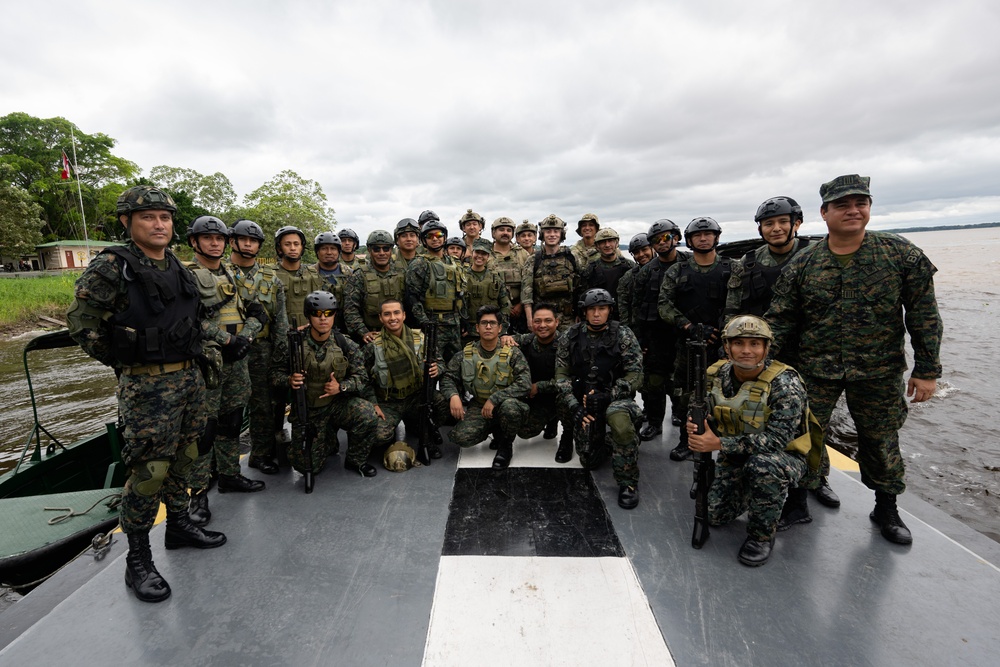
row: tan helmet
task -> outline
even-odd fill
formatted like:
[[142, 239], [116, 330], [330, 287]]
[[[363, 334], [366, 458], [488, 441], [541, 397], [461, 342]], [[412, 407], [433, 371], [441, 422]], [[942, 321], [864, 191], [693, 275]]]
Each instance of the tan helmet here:
[[460, 225], [460, 229], [464, 229], [465, 224], [470, 221], [478, 222], [481, 228], [485, 226], [485, 220], [481, 215], [475, 212], [470, 208], [460, 219], [459, 223]]
[[619, 235], [613, 228], [603, 228], [596, 233], [594, 241], [596, 243], [607, 240], [612, 240], [619, 241], [620, 239]]
[[501, 227], [510, 227], [513, 233], [515, 228], [515, 224], [513, 220], [506, 216], [501, 216], [494, 220], [491, 226], [491, 231], [495, 231]]
[[766, 321], [762, 318], [754, 315], [739, 315], [731, 319], [722, 332], [722, 339], [725, 341], [735, 338], [760, 338], [765, 339], [769, 342], [773, 342], [774, 338], [770, 327]]
[[537, 225], [539, 229], [553, 228], [565, 230], [566, 224], [563, 220], [554, 214], [550, 214]]
[[388, 470], [394, 472], [404, 472], [413, 466], [416, 459], [415, 451], [404, 441], [396, 441], [387, 448], [384, 455], [383, 460], [384, 467]]
[[519, 236], [523, 232], [531, 232], [537, 235], [538, 229], [536, 225], [526, 218], [523, 222], [518, 225], [515, 231], [515, 236]]

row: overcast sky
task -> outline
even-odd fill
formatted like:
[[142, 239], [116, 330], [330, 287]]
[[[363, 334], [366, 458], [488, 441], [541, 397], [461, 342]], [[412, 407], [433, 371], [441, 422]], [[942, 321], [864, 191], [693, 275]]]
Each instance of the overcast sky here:
[[159, 164], [227, 174], [241, 197], [286, 168], [320, 182], [340, 223], [363, 236], [431, 207], [457, 233], [457, 219], [470, 206], [490, 221], [501, 215], [536, 222], [553, 212], [571, 224], [590, 211], [626, 238], [666, 216], [684, 227], [694, 216], [715, 216], [729, 240], [753, 234], [752, 218], [758, 204], [775, 194], [795, 197], [806, 209], [805, 233], [821, 233], [818, 186], [841, 173], [871, 175], [874, 204], [871, 228], [1000, 221], [1000, 4], [991, 0], [938, 2], [920, 0], [847, 3], [744, 1], [670, 2], [508, 0], [267, 2], [75, 2], [5, 3], [0, 29], [0, 116], [18, 110], [43, 118], [63, 115], [88, 133], [103, 132], [119, 141], [114, 151], [148, 171]]

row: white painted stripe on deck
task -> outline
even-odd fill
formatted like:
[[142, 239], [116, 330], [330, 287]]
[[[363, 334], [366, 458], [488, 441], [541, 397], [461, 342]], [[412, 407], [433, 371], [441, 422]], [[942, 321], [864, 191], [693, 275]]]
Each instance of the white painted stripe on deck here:
[[423, 662], [423, 666], [434, 667], [569, 665], [576, 667], [616, 665], [669, 667], [675, 664], [654, 618], [647, 599], [628, 558], [585, 558], [470, 556], [442, 556], [440, 563]]
[[[554, 459], [560, 436], [550, 440], [545, 440], [540, 434], [528, 440], [516, 438], [513, 447], [513, 457], [510, 467], [541, 468], [582, 468], [575, 453], [570, 461], [564, 464], [556, 463]], [[458, 468], [490, 468], [496, 451], [489, 449], [488, 440], [469, 448], [460, 449]]]

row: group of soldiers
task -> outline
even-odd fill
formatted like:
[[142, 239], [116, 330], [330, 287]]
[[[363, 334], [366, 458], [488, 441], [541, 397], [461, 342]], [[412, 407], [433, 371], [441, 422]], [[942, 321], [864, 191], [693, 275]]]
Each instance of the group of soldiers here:
[[[552, 214], [536, 225], [499, 216], [491, 225], [492, 243], [482, 237], [486, 220], [470, 209], [458, 220], [464, 236], [453, 238], [433, 210], [368, 235], [365, 258], [356, 254], [361, 241], [351, 230], [321, 233], [312, 241], [317, 264], [303, 263], [307, 239], [298, 227], [284, 226], [274, 234], [275, 266], [257, 261], [266, 237], [257, 223], [240, 219], [230, 228], [213, 215], [196, 218], [186, 232], [195, 260], [184, 267], [170, 250], [176, 206], [167, 194], [150, 186], [131, 187], [118, 199], [117, 212], [130, 241], [99, 254], [80, 278], [68, 317], [72, 334], [88, 354], [117, 370], [125, 444], [122, 456], [130, 472], [121, 504], [121, 525], [129, 540], [125, 582], [140, 600], [157, 602], [171, 593], [152, 561], [148, 535], [160, 500], [167, 506], [166, 547], [214, 548], [226, 543], [224, 534], [204, 528], [211, 518], [207, 492], [216, 479], [220, 493], [261, 491], [266, 483], [240, 474], [239, 439], [245, 407], [249, 406], [251, 450], [247, 466], [267, 475], [279, 472], [278, 445], [290, 392], [294, 394], [288, 462], [309, 481], [340, 450], [339, 430], [347, 432], [344, 467], [368, 478], [378, 471], [368, 458], [379, 448], [389, 469], [411, 464], [416, 454], [397, 434], [401, 422], [409, 434], [420, 433], [425, 464], [442, 456], [440, 426], [451, 425], [448, 442], [467, 448], [489, 439], [495, 470], [510, 466], [516, 438], [559, 438], [554, 460], [565, 464], [576, 454], [584, 467], [594, 469], [610, 458], [622, 509], [638, 505], [639, 443], [662, 437], [668, 397], [678, 441], [668, 455], [676, 461], [719, 449], [719, 471], [709, 497], [709, 522], [716, 526], [749, 510], [748, 534], [738, 559], [749, 566], [767, 562], [777, 531], [811, 520], [806, 499], [810, 489], [824, 505], [840, 505], [827, 480], [829, 461], [817, 430], [826, 426], [836, 400], [844, 390], [858, 429], [862, 480], [877, 493], [874, 520], [888, 540], [904, 544], [912, 540], [894, 505], [904, 486], [896, 433], [907, 412], [902, 388], [904, 315], [917, 361], [908, 387], [915, 400], [929, 399], [939, 375], [940, 322], [933, 293], [933, 267], [918, 249], [897, 236], [865, 231], [871, 202], [867, 178], [845, 175], [821, 187], [828, 239], [810, 244], [797, 237], [803, 209], [787, 196], [768, 199], [754, 216], [765, 245], [737, 261], [717, 253], [722, 228], [711, 217], [694, 218], [682, 234], [690, 254], [679, 250], [681, 229], [665, 218], [631, 239], [623, 258], [618, 234], [587, 213], [577, 223], [578, 243], [566, 248], [566, 223]], [[700, 426], [686, 420], [690, 386], [686, 343], [697, 333], [709, 350], [710, 422]]]

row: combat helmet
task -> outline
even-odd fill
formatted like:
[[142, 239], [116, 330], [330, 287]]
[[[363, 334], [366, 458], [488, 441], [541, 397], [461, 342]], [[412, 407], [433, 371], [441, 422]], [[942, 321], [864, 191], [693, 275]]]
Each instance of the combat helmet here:
[[439, 216], [432, 210], [425, 210], [419, 215], [418, 220], [418, 226], [422, 229], [424, 225], [428, 222], [433, 221], [440, 221]]
[[466, 250], [467, 246], [463, 238], [458, 236], [446, 238], [445, 246], [446, 250], [448, 246], [460, 246], [463, 250]]
[[349, 229], [344, 229], [337, 233], [341, 240], [346, 238], [350, 239], [354, 241], [354, 251], [360, 246], [360, 238], [353, 230]]
[[275, 233], [274, 239], [275, 251], [278, 258], [283, 257], [280, 247], [280, 244], [282, 237], [288, 234], [294, 233], [298, 235], [302, 244], [304, 250], [306, 246], [306, 238], [303, 232], [298, 228], [290, 225], [279, 228]]
[[459, 220], [460, 229], [464, 231], [464, 227], [467, 222], [478, 222], [481, 228], [485, 226], [485, 220], [481, 215], [475, 212], [470, 208]]
[[393, 238], [398, 239], [399, 235], [408, 232], [413, 232], [419, 234], [422, 225], [412, 218], [402, 218], [396, 225]]
[[426, 244], [426, 236], [432, 231], [441, 231], [447, 239], [447, 228], [443, 223], [437, 220], [430, 220], [424, 224], [420, 231], [419, 236], [422, 243]]
[[632, 237], [629, 243], [628, 249], [630, 254], [634, 254], [641, 249], [650, 246], [646, 233], [639, 233]]
[[483, 238], [478, 238], [473, 243], [473, 251], [483, 252], [488, 254], [492, 254], [493, 250], [493, 246], [491, 242]]
[[141, 210], [165, 210], [173, 213], [177, 213], [177, 207], [171, 196], [158, 188], [146, 185], [138, 185], [124, 191], [118, 198], [116, 202], [116, 215], [124, 215]]
[[605, 228], [600, 230], [599, 230], [595, 236], [595, 244], [602, 241], [609, 240], [621, 241], [618, 232], [611, 228]]
[[[247, 259], [254, 259], [263, 245], [264, 239], [264, 234], [262, 228], [256, 223], [247, 219], [239, 219], [230, 230], [230, 239], [233, 250], [238, 254]], [[237, 241], [237, 237], [244, 237], [253, 239], [259, 241], [258, 251], [253, 253], [249, 253], [241, 249]]]
[[780, 196], [765, 200], [757, 209], [754, 219], [759, 227], [764, 219], [784, 215], [790, 216], [792, 223], [803, 220], [803, 212], [801, 207], [795, 200], [788, 197]]
[[679, 227], [672, 221], [668, 219], [659, 219], [652, 224], [647, 232], [647, 239], [651, 245], [655, 245], [658, 238], [665, 233], [670, 234], [679, 241], [681, 237], [681, 233]]
[[536, 234], [537, 237], [538, 230], [537, 226], [533, 223], [526, 219], [518, 225], [515, 231], [515, 237], [519, 236], [523, 232], [531, 232]]
[[513, 234], [515, 229], [515, 225], [512, 219], [506, 216], [501, 216], [494, 220], [491, 226], [491, 232], [495, 232], [498, 228], [505, 227], [510, 227]]
[[[391, 246], [395, 244], [395, 240], [389, 232], [385, 230], [375, 230], [369, 234], [366, 242], [366, 246], [381, 245], [387, 245]], [[405, 219], [409, 221], [413, 219]]]
[[565, 241], [566, 237], [566, 223], [560, 218], [554, 214], [550, 214], [539, 223], [538, 228], [540, 233], [543, 233], [543, 230], [548, 229], [559, 229], [561, 232], [561, 241]]
[[194, 238], [201, 235], [216, 234], [220, 235], [227, 239], [229, 236], [229, 231], [224, 222], [220, 219], [214, 216], [205, 215], [197, 217], [188, 228], [186, 236], [189, 245], [193, 248], [195, 253], [214, 260], [220, 259], [225, 254], [225, 248], [216, 255], [211, 255], [202, 251], [194, 242]]
[[576, 230], [578, 235], [581, 235], [580, 230], [582, 223], [586, 222], [590, 222], [594, 223], [598, 232], [599, 232], [601, 228], [597, 214], [588, 213], [584, 214], [578, 222]]
[[337, 310], [338, 304], [336, 297], [331, 293], [324, 290], [318, 290], [312, 292], [306, 296], [304, 303], [304, 314], [308, 317], [314, 314], [318, 311], [327, 310]]
[[319, 233], [315, 238], [313, 246], [314, 248], [314, 252], [318, 252], [319, 246], [329, 244], [334, 245], [339, 249], [342, 244], [339, 236], [333, 232], [329, 231]]
[[700, 217], [692, 220], [685, 229], [684, 234], [685, 242], [687, 246], [696, 252], [700, 252], [691, 245], [691, 235], [698, 232], [708, 231], [714, 233], [715, 237], [715, 241], [712, 247], [709, 251], [714, 250], [718, 243], [722, 231], [720, 226], [717, 221], [710, 217]]
[[594, 288], [587, 291], [584, 295], [582, 299], [578, 304], [579, 310], [585, 310], [590, 307], [602, 305], [614, 306], [615, 300], [609, 292], [602, 288]]
[[404, 441], [396, 441], [387, 448], [383, 457], [383, 464], [386, 469], [393, 472], [404, 472], [413, 466], [416, 459], [415, 451]]
[[773, 333], [767, 322], [763, 318], [753, 315], [739, 315], [732, 318], [725, 327], [721, 335], [722, 341], [727, 341], [734, 338], [759, 338], [766, 339], [769, 343], [774, 341]]

